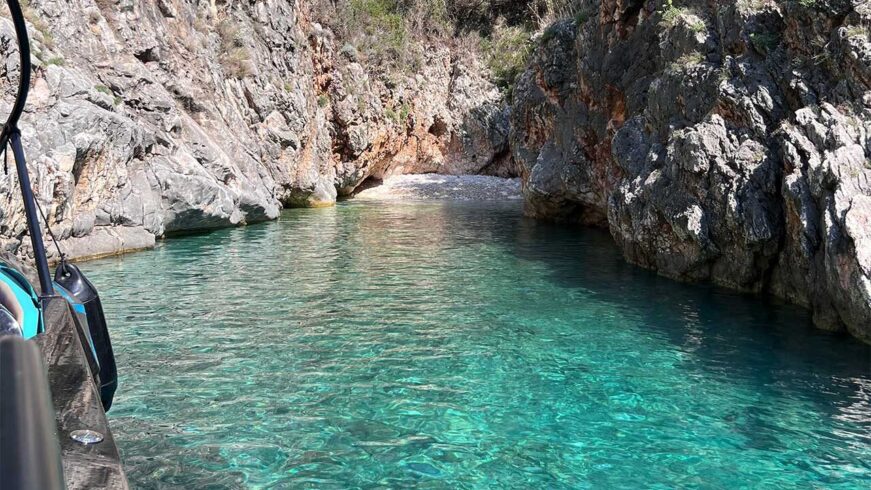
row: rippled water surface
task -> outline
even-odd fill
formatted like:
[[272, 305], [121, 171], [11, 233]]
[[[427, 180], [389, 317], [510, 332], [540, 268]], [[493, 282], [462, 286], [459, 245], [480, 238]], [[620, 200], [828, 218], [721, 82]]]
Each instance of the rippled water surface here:
[[814, 331], [805, 311], [711, 288], [679, 285], [625, 264], [602, 233], [543, 224], [521, 218], [517, 204], [346, 204], [330, 209], [288, 211], [279, 222], [170, 240], [152, 251], [88, 263], [84, 266], [102, 292], [116, 345], [121, 383], [111, 419], [133, 487], [236, 488], [391, 488], [415, 486], [430, 488], [867, 488], [871, 483], [871, 355], [868, 348], [846, 338]]

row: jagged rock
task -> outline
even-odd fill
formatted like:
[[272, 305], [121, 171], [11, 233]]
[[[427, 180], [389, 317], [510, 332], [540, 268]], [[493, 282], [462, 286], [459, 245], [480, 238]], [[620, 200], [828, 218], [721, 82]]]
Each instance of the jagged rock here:
[[514, 93], [510, 145], [523, 177], [527, 212], [535, 216], [607, 226], [628, 260], [680, 280], [707, 280], [744, 291], [769, 292], [813, 309], [817, 325], [834, 330], [844, 329], [871, 343], [871, 163], [869, 93], [871, 89], [871, 14], [863, 0], [822, 1], [806, 7], [797, 2], [749, 2], [721, 3], [687, 0], [671, 11], [659, 2], [607, 0], [584, 3], [577, 22], [562, 22], [548, 29]]
[[334, 143], [340, 162], [337, 166], [336, 187], [341, 195], [348, 195], [369, 177], [380, 179], [396, 174], [419, 173], [517, 175], [508, 153], [508, 112], [497, 88], [482, 75], [486, 70], [474, 60], [460, 62], [447, 47], [435, 47], [428, 51], [420, 74], [390, 89], [381, 81], [369, 77], [360, 63], [355, 61], [342, 65], [331, 74], [328, 102], [332, 110], [332, 127], [335, 134]]
[[[348, 195], [370, 176], [426, 171], [512, 174], [511, 162], [506, 162], [507, 132], [501, 95], [479, 68], [456, 60], [449, 48], [433, 47], [422, 74], [389, 87], [379, 78], [369, 76], [365, 62], [351, 46], [337, 51], [335, 35], [309, 19], [309, 4], [292, 0], [261, 2], [202, 2], [191, 0], [126, 0], [122, 2], [33, 0], [27, 6], [32, 45], [35, 70], [28, 110], [20, 123], [37, 196], [47, 211], [50, 223], [71, 255], [97, 255], [153, 245], [155, 237], [181, 232], [238, 225], [277, 218], [282, 206], [317, 206], [333, 204], [339, 194]], [[14, 172], [0, 178], [0, 248], [26, 255], [25, 225]], [[0, 86], [3, 108], [8, 111], [17, 86], [17, 48], [10, 19], [0, 18]]]

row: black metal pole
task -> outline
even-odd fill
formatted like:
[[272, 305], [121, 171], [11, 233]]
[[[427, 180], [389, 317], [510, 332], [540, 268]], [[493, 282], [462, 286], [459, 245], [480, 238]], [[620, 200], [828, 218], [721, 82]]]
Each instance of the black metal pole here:
[[29, 38], [27, 33], [25, 19], [18, 0], [7, 0], [18, 40], [20, 60], [20, 70], [19, 91], [12, 110], [0, 136], [0, 148], [5, 148], [7, 143], [11, 144], [15, 159], [22, 196], [28, 229], [30, 236], [41, 287], [42, 297], [53, 296], [54, 291], [37, 214], [35, 203], [20, 137], [20, 131], [17, 125], [26, 103], [30, 83], [31, 71]]
[[11, 131], [10, 143], [16, 163], [17, 171], [23, 199], [28, 229], [29, 231], [43, 297], [54, 295], [54, 291], [39, 223], [30, 181], [20, 137], [20, 133], [16, 128]]

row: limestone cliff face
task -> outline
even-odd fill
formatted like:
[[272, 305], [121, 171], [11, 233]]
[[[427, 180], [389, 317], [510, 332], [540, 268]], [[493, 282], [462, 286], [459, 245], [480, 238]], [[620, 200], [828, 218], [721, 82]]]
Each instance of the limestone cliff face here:
[[741, 290], [770, 293], [811, 308], [817, 323], [825, 329], [847, 329], [856, 336], [871, 342], [871, 3], [864, 0], [775, 1], [771, 0], [718, 2], [687, 0], [672, 3], [640, 0], [586, 1], [577, 19], [557, 24], [544, 34], [530, 67], [521, 77], [514, 93], [510, 145], [523, 177], [528, 212], [535, 216], [607, 226], [628, 260], [677, 279], [710, 281]]
[[[507, 119], [498, 90], [484, 78], [474, 59], [462, 62], [445, 46], [430, 49], [423, 73], [390, 85], [368, 75], [363, 63], [348, 49], [338, 53], [331, 33], [309, 20], [306, 3], [289, 0], [227, 2], [184, 0], [31, 0], [26, 8], [33, 45], [34, 78], [29, 103], [21, 125], [35, 189], [65, 250], [74, 256], [95, 255], [151, 246], [156, 238], [171, 233], [256, 222], [277, 217], [282, 206], [314, 206], [332, 204], [339, 194], [348, 194], [370, 176], [429, 171], [448, 173], [511, 173], [507, 143]], [[0, 243], [4, 249], [26, 256], [28, 244], [16, 177], [13, 170], [0, 176]], [[3, 113], [10, 109], [17, 83], [17, 48], [8, 12], [0, 21], [0, 85]]]

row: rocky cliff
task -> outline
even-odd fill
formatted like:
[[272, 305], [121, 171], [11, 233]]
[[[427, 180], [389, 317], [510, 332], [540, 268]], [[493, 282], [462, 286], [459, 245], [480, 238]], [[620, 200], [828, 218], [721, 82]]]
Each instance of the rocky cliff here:
[[582, 2], [575, 19], [556, 24], [543, 34], [530, 66], [517, 83], [512, 111], [510, 145], [523, 177], [527, 211], [535, 216], [607, 227], [628, 260], [673, 278], [692, 281], [707, 280], [739, 290], [770, 293], [813, 309], [816, 324], [830, 330], [844, 330], [871, 342], [871, 3], [866, 0], [792, 0], [684, 1], [607, 0]]
[[[34, 82], [21, 127], [35, 190], [62, 245], [71, 256], [90, 256], [152, 246], [156, 237], [179, 232], [249, 223], [276, 218], [282, 206], [316, 206], [334, 203], [338, 196], [349, 194], [369, 177], [418, 172], [511, 174], [505, 115], [500, 93], [471, 56], [459, 56], [456, 49], [442, 45], [428, 47], [420, 72], [393, 80], [373, 76], [352, 47], [337, 47], [333, 34], [312, 21], [307, 3], [288, 0], [237, 2], [182, 0], [32, 0], [24, 5], [33, 44]], [[0, 175], [0, 245], [6, 250], [26, 256], [28, 244], [14, 170]], [[1, 112], [8, 112], [17, 86], [17, 47], [8, 11], [0, 21], [0, 70]]]

